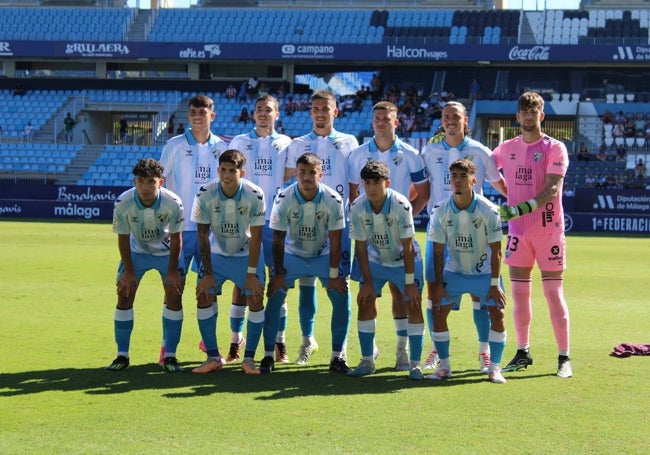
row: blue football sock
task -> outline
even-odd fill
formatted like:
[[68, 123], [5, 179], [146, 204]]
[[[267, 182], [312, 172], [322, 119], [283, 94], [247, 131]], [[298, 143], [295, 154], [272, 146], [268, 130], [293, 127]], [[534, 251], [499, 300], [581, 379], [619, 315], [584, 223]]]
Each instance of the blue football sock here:
[[360, 344], [361, 351], [363, 359], [371, 360], [373, 359], [374, 349], [374, 342], [376, 327], [376, 318], [371, 320], [363, 321], [357, 321], [358, 333]]
[[165, 307], [163, 314], [163, 322], [165, 337], [166, 356], [175, 356], [177, 347], [180, 341], [183, 319], [183, 309], [177, 311], [171, 310]]
[[206, 352], [209, 357], [218, 357], [219, 353], [216, 335], [216, 329], [218, 310], [216, 303], [211, 306], [206, 308], [197, 308], [197, 317], [199, 329], [203, 341], [206, 348]]
[[349, 292], [342, 294], [334, 289], [328, 290], [328, 295], [333, 307], [331, 320], [332, 350], [336, 352], [342, 351], [347, 339], [347, 335], [349, 328], [351, 316], [351, 296]]
[[244, 356], [247, 357], [254, 358], [265, 323], [265, 312], [263, 309], [256, 311], [249, 311], [247, 324], [246, 347]]
[[433, 335], [434, 319], [432, 307], [432, 301], [428, 299], [427, 302], [426, 313], [425, 311], [426, 316], [426, 320], [430, 338], [433, 340]]
[[130, 337], [133, 330], [134, 322], [134, 315], [133, 308], [125, 310], [116, 309], [114, 315], [114, 334], [117, 347], [118, 355], [123, 355], [128, 357], [128, 355], [130, 344]]
[[449, 330], [444, 332], [434, 332], [434, 344], [438, 353], [440, 360], [449, 359], [450, 335]]
[[486, 308], [479, 309], [473, 309], [473, 317], [475, 325], [477, 330], [478, 338], [479, 342], [488, 342], [491, 324], [489, 313]]
[[299, 285], [299, 316], [301, 329], [303, 337], [313, 337], [314, 322], [317, 306], [316, 286], [309, 286]]
[[287, 293], [284, 289], [279, 289], [268, 301], [265, 310], [264, 330], [263, 331], [265, 352], [273, 352], [275, 347], [275, 343], [277, 335], [280, 317], [281, 307], [286, 297]]
[[489, 337], [490, 355], [490, 359], [491, 363], [496, 364], [500, 364], [505, 346], [506, 342], [506, 332], [499, 333], [491, 330]]
[[424, 323], [408, 323], [408, 334], [410, 351], [409, 352], [409, 359], [412, 364], [419, 364], [421, 360], [424, 340]]
[[[243, 331], [247, 306], [245, 305], [239, 305], [232, 303], [230, 310], [230, 328], [234, 338], [230, 341], [237, 344], [240, 340], [240, 335]], [[235, 341], [235, 333], [237, 338]]]

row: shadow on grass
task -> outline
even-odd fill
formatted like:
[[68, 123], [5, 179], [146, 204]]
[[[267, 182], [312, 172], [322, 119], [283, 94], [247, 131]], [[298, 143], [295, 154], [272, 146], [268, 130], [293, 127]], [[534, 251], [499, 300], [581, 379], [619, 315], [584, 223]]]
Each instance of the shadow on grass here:
[[[456, 371], [451, 379], [436, 381], [410, 381], [407, 372], [397, 372], [390, 368], [378, 369], [375, 374], [359, 378], [329, 372], [327, 364], [308, 366], [278, 365], [271, 375], [248, 376], [242, 372], [239, 364], [228, 365], [220, 372], [202, 375], [190, 373], [195, 364], [183, 364], [185, 372], [172, 374], [162, 371], [157, 364], [133, 365], [123, 371], [109, 372], [99, 368], [68, 368], [0, 374], [0, 396], [16, 396], [55, 391], [80, 391], [93, 395], [109, 395], [126, 393], [141, 390], [160, 390], [163, 398], [180, 398], [237, 393], [263, 393], [257, 400], [269, 400], [311, 396], [381, 394], [397, 392], [415, 387], [451, 387], [487, 381], [487, 376], [475, 370]], [[528, 379], [547, 375], [532, 375], [521, 372], [507, 376], [508, 380]]]

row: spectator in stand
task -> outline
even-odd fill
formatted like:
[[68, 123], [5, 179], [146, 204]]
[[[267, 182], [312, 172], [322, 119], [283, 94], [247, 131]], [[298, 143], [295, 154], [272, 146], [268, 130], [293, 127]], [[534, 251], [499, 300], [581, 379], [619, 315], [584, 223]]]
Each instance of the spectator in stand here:
[[124, 144], [126, 143], [128, 134], [128, 123], [124, 116], [125, 115], [121, 115], [119, 122], [119, 133], [120, 141]]
[[636, 133], [636, 137], [642, 137], [645, 133], [645, 121], [644, 117], [642, 113], [637, 113], [634, 122]]
[[603, 187], [606, 188], [615, 188], [617, 183], [616, 179], [613, 174], [614, 173], [609, 172], [605, 178], [604, 184]]
[[278, 100], [283, 100], [286, 94], [286, 89], [284, 84], [282, 82], [278, 88], [276, 95]]
[[593, 174], [590, 173], [586, 175], [585, 180], [585, 187], [590, 188], [595, 188], [597, 185], [597, 181]]
[[242, 81], [238, 93], [237, 98], [239, 102], [246, 102], [247, 100], [247, 93], [248, 85], [247, 81]]
[[622, 123], [615, 123], [613, 128], [612, 131], [612, 136], [616, 138], [617, 137], [624, 137], [625, 132], [624, 129], [624, 124]]
[[635, 166], [636, 172], [637, 177], [640, 177], [645, 178], [645, 176], [647, 172], [647, 168], [642, 158], [639, 158], [638, 161]]
[[233, 84], [229, 84], [225, 92], [225, 95], [227, 99], [234, 99], [237, 95], [237, 90]]
[[606, 110], [602, 118], [603, 123], [606, 124], [610, 124], [614, 122], [614, 117], [612, 113], [608, 110]]
[[169, 138], [173, 137], [174, 136], [175, 120], [175, 113], [172, 113], [168, 121], [167, 131]]
[[617, 124], [623, 124], [626, 122], [626, 118], [623, 112], [624, 111], [620, 111], [615, 115], [614, 119], [614, 123]]
[[617, 146], [616, 151], [616, 155], [618, 160], [625, 160], [626, 158], [627, 152], [627, 148], [626, 148], [624, 143], [619, 143]]
[[246, 107], [243, 107], [237, 119], [238, 122], [241, 122], [245, 124], [249, 122], [250, 120], [250, 116]]
[[33, 141], [34, 133], [34, 128], [31, 122], [28, 122], [24, 129], [23, 138], [25, 142], [31, 142]]
[[176, 133], [177, 135], [181, 135], [185, 133], [185, 129], [183, 123], [179, 123], [178, 127], [177, 128]]
[[647, 123], [645, 127], [645, 136], [646, 140], [650, 140], [650, 123]]
[[[607, 146], [603, 143], [599, 148], [599, 149], [595, 157], [596, 159], [597, 160], [603, 162], [607, 161], [608, 157], [607, 156]], [[579, 156], [578, 159], [580, 159]]]
[[257, 76], [253, 76], [248, 79], [247, 85], [247, 89], [248, 99], [252, 99], [257, 97], [258, 87], [259, 81], [258, 83], [258, 78]]
[[257, 91], [257, 96], [264, 96], [269, 94], [269, 87], [267, 83], [266, 82], [262, 82], [259, 86], [258, 93]]
[[285, 104], [285, 115], [290, 116], [297, 110], [297, 106], [293, 98], [293, 96], [289, 96]]
[[595, 188], [605, 188], [605, 184], [606, 178], [602, 173], [600, 173], [596, 176], [595, 181]]
[[629, 189], [637, 188], [636, 187], [636, 185], [635, 172], [627, 172], [626, 174], [626, 178], [624, 188]]
[[626, 121], [624, 125], [624, 130], [623, 132], [625, 137], [630, 137], [632, 138], [636, 136], [636, 127], [633, 118], [629, 117], [631, 118], [626, 119]]
[[25, 88], [23, 86], [20, 82], [18, 82], [15, 87], [13, 92], [13, 96], [18, 96], [22, 97], [26, 92]]
[[63, 121], [65, 133], [66, 143], [72, 143], [73, 141], [74, 131], [74, 127], [76, 124], [75, 120], [71, 117], [71, 113], [69, 111]]
[[577, 151], [577, 160], [582, 161], [591, 161], [591, 155], [585, 143], [581, 142], [579, 147]]

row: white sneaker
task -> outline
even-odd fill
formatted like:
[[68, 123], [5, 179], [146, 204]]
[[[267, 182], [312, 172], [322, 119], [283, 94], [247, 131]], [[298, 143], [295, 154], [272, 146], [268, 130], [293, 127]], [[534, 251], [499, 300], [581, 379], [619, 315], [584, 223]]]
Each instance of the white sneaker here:
[[364, 376], [375, 373], [376, 369], [373, 361], [367, 360], [362, 360], [359, 365], [355, 368], [347, 372], [347, 376], [351, 376], [358, 377]]
[[427, 375], [426, 378], [432, 380], [440, 380], [449, 378], [453, 375], [452, 374], [451, 370], [441, 366], [439, 364], [436, 370], [433, 374]]
[[500, 367], [495, 367], [488, 373], [490, 382], [500, 384], [507, 383], [506, 379], [502, 375]]
[[439, 363], [439, 359], [437, 349], [433, 348], [426, 360], [423, 369], [426, 370], [435, 370]]
[[562, 378], [568, 378], [572, 377], [572, 370], [571, 363], [570, 359], [566, 359], [566, 360], [558, 362], [558, 364], [557, 377]]
[[408, 371], [411, 369], [410, 364], [407, 347], [406, 349], [401, 347], [396, 349], [396, 359], [395, 370], [400, 371]]
[[306, 365], [309, 361], [311, 356], [314, 352], [318, 351], [318, 345], [319, 344], [315, 343], [307, 346], [301, 346], [296, 360], [294, 364], [301, 365]]
[[487, 373], [489, 372], [490, 362], [490, 353], [488, 352], [480, 352], [479, 355], [480, 367], [480, 371], [483, 373]]

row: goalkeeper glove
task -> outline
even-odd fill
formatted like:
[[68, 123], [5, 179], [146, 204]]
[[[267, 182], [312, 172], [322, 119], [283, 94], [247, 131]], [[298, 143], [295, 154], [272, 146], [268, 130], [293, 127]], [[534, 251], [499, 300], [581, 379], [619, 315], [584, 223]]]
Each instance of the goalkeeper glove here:
[[537, 208], [537, 204], [534, 198], [527, 201], [522, 202], [514, 206], [509, 206], [506, 204], [501, 205], [499, 208], [499, 212], [501, 217], [503, 221], [507, 221], [518, 218], [522, 216], [531, 212]]

